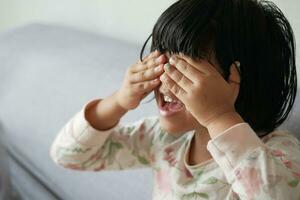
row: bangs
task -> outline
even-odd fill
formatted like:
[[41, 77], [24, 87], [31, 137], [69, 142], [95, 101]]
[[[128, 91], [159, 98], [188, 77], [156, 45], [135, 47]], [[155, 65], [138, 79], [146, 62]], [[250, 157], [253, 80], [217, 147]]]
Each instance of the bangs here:
[[213, 3], [213, 1], [206, 1], [200, 0], [189, 3], [186, 1], [178, 1], [171, 6], [160, 16], [155, 25], [152, 32], [152, 38], [151, 51], [158, 50], [162, 53], [168, 52], [172, 54], [180, 52], [194, 59], [198, 59], [209, 58], [211, 51], [214, 50], [214, 40], [216, 33], [216, 24], [213, 16], [216, 11], [216, 5], [207, 5]]

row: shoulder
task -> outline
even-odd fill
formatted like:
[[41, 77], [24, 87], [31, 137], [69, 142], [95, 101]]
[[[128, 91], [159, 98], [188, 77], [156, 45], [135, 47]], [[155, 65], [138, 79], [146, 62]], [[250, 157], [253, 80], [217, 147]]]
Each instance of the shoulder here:
[[300, 142], [298, 138], [290, 132], [286, 130], [276, 130], [263, 137], [262, 140], [266, 145], [266, 146], [270, 148], [271, 152], [272, 155], [276, 157], [290, 156], [292, 157], [296, 156], [297, 158], [300, 151]]
[[121, 122], [118, 125], [120, 129], [131, 129], [135, 130], [146, 131], [155, 130], [159, 128], [159, 118], [156, 116], [148, 116], [150, 117], [145, 117], [130, 123], [125, 122]]
[[181, 145], [186, 142], [187, 142], [187, 140], [191, 135], [192, 131], [181, 133], [175, 134], [169, 133], [160, 126], [159, 117], [157, 116], [147, 116], [149, 117], [145, 117], [134, 123], [135, 128], [139, 130], [143, 130], [149, 134], [150, 134], [154, 137], [153, 138], [155, 145], [162, 147], [172, 145], [172, 144], [177, 145]]
[[287, 130], [276, 130], [263, 137], [261, 139], [263, 142], [270, 145], [280, 143], [287, 146], [287, 145], [292, 143], [295, 144], [299, 145], [300, 143], [298, 138], [293, 134]]

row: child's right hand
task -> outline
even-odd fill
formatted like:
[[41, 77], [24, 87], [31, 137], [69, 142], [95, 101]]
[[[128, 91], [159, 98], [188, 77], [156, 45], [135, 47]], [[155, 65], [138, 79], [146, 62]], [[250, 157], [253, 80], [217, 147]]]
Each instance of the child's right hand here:
[[142, 99], [146, 96], [155, 88], [160, 85], [160, 81], [159, 76], [164, 73], [163, 66], [167, 59], [165, 55], [157, 51], [154, 51], [145, 58], [144, 57], [143, 62], [139, 61], [131, 66], [126, 72], [123, 83], [121, 87], [117, 92], [116, 96], [118, 104], [122, 107], [127, 110], [131, 110], [136, 108], [140, 103]]

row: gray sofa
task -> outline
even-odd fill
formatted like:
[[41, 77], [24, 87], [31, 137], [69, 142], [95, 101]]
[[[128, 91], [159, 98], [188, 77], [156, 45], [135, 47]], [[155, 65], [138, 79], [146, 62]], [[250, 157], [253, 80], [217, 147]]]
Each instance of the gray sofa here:
[[[104, 97], [110, 94], [120, 86], [125, 70], [132, 64], [138, 60], [141, 47], [136, 45], [66, 27], [34, 24], [0, 34], [0, 113], [1, 130], [9, 140], [6, 144], [9, 153], [12, 184], [16, 187], [24, 199], [37, 200], [57, 199], [76, 200], [110, 200], [133, 199], [144, 200], [151, 199], [152, 185], [152, 171], [148, 169], [141, 169], [112, 172], [81, 172], [69, 170], [55, 165], [49, 156], [49, 148], [59, 130], [88, 101], [94, 98]], [[149, 103], [144, 103], [137, 109], [127, 114], [121, 121], [132, 122], [146, 115], [157, 115], [155, 100]], [[296, 105], [288, 121], [280, 127], [286, 128], [299, 136], [300, 132], [299, 120], [300, 102], [298, 97]], [[149, 96], [144, 102], [148, 101], [153, 96]]]

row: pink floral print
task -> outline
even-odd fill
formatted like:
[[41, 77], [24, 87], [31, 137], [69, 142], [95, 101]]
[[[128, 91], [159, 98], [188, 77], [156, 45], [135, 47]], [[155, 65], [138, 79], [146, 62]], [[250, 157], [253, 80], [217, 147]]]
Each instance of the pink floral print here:
[[[214, 162], [203, 165], [198, 169], [190, 170], [184, 161], [185, 149], [193, 136], [193, 132], [186, 133], [179, 137], [174, 137], [160, 129], [158, 116], [144, 118], [134, 123], [125, 125], [119, 124], [109, 130], [103, 131], [93, 129], [85, 118], [84, 113], [90, 104], [88, 103], [60, 130], [50, 149], [50, 155], [55, 163], [68, 169], [86, 171], [93, 171], [118, 170], [147, 167], [152, 168], [154, 172], [154, 181], [153, 200], [180, 200], [184, 199], [199, 200], [207, 199], [214, 200], [234, 200], [269, 199], [280, 200], [284, 199], [295, 200], [300, 200], [300, 141], [286, 131], [274, 131], [260, 140], [266, 145], [259, 144], [253, 150], [254, 142], [251, 150], [248, 144], [249, 138], [253, 140], [252, 130], [247, 123], [241, 123], [218, 137], [218, 146], [214, 147], [211, 152]], [[234, 145], [237, 149], [226, 150]], [[230, 167], [224, 168], [229, 163]], [[216, 142], [214, 138], [211, 142]]]
[[263, 182], [262, 177], [261, 179], [261, 174], [260, 170], [253, 167], [246, 167], [242, 169], [240, 169], [240, 168], [235, 171], [235, 173], [237, 180], [238, 181], [242, 184], [244, 189], [246, 190], [247, 198], [250, 200], [255, 199], [253, 198], [259, 196]]

